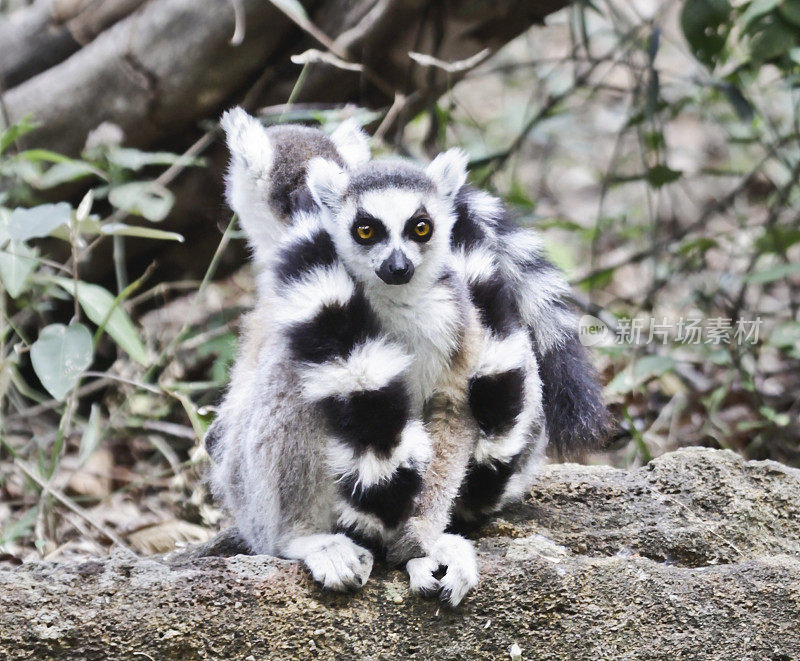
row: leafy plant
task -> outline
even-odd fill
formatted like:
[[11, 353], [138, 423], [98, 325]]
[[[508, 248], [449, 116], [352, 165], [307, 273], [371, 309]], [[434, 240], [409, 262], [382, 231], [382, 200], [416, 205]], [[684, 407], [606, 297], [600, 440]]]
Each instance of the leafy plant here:
[[[0, 425], [8, 431], [6, 417], [25, 421], [26, 410], [59, 411], [55, 432], [33, 443], [20, 443], [20, 438], [0, 432], [0, 460], [6, 452], [31, 480], [40, 497], [39, 505], [22, 513], [16, 524], [5, 527], [0, 545], [28, 534], [32, 516], [39, 527], [53, 507], [48, 486], [57, 474], [74, 427], [83, 428], [79, 454], [82, 466], [100, 445], [104, 436], [98, 403], [91, 403], [89, 419], [82, 419], [81, 385], [110, 378], [135, 383], [132, 377], [144, 377], [159, 357], [144, 342], [141, 329], [126, 310], [126, 301], [143, 285], [147, 272], [128, 284], [124, 263], [125, 236], [164, 241], [184, 241], [180, 235], [143, 224], [123, 223], [132, 214], [152, 223], [164, 220], [173, 205], [173, 195], [157, 180], [138, 179], [155, 168], [200, 165], [202, 161], [164, 152], [149, 153], [119, 146], [114, 140], [88, 148], [80, 159], [70, 158], [42, 149], [15, 150], [16, 142], [36, 126], [27, 119], [3, 130], [0, 139], [0, 257]], [[82, 266], [104, 241], [112, 241], [117, 269], [117, 292], [82, 278]], [[97, 353], [107, 335], [126, 365], [138, 366], [124, 377], [105, 367], [94, 373], [89, 369], [99, 361], [107, 367], [110, 345]], [[88, 190], [76, 207], [67, 201], [49, 202], [55, 188], [76, 183]], [[66, 243], [68, 258], [59, 260], [47, 254], [56, 247], [54, 243]], [[164, 399], [170, 396], [159, 387], [141, 382], [139, 387], [158, 391]]]

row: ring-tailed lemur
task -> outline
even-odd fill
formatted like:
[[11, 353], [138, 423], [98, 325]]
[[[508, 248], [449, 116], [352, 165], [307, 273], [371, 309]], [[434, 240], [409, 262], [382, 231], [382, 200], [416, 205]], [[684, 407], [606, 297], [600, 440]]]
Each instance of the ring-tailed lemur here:
[[[542, 262], [521, 263], [542, 255], [538, 245], [520, 244], [493, 201], [465, 187], [465, 159], [456, 149], [439, 155], [425, 171], [403, 162], [371, 162], [364, 136], [350, 124], [328, 139], [313, 129], [280, 127], [267, 130], [239, 109], [222, 118], [232, 156], [227, 195], [251, 241], [259, 271], [259, 303], [246, 320], [242, 349], [219, 417], [207, 436], [215, 492], [236, 517], [237, 526], [252, 550], [301, 559], [324, 586], [336, 589], [362, 586], [372, 569], [371, 549], [382, 548], [392, 562], [405, 562], [413, 591], [440, 591], [442, 598], [456, 605], [478, 580], [474, 552], [465, 538], [445, 532], [454, 513], [465, 522], [519, 496], [528, 486], [546, 444], [547, 383], [543, 403], [537, 354], [546, 359], [566, 350], [566, 288]], [[602, 407], [584, 355], [577, 376], [558, 376], [560, 383], [585, 381], [588, 387], [574, 396], [580, 413]], [[519, 293], [522, 269], [541, 273], [543, 284], [535, 298]], [[601, 431], [600, 422], [577, 428], [579, 438]], [[547, 419], [551, 435], [567, 439], [555, 426], [559, 417]], [[530, 330], [542, 319], [551, 325], [549, 331]], [[440, 581], [433, 575], [441, 564], [448, 569]]]

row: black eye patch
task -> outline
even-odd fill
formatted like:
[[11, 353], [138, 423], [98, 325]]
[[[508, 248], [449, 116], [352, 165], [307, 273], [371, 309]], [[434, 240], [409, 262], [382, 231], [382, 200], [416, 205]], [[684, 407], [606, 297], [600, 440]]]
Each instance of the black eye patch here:
[[406, 223], [404, 230], [404, 234], [412, 240], [422, 243], [427, 242], [432, 236], [434, 227], [433, 222], [424, 208], [420, 208]]
[[351, 235], [356, 242], [362, 245], [372, 245], [383, 240], [388, 236], [388, 232], [382, 222], [363, 211], [359, 211], [351, 227]]

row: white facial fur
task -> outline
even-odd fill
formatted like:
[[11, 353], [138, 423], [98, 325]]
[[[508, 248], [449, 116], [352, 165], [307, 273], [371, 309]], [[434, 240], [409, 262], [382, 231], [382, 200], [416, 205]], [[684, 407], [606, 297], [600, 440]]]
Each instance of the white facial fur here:
[[[322, 159], [315, 159], [310, 163], [307, 183], [316, 201], [328, 212], [327, 225], [336, 245], [338, 253], [350, 272], [373, 293], [403, 300], [411, 298], [428, 288], [438, 278], [449, 255], [450, 234], [454, 223], [453, 196], [464, 183], [466, 176], [466, 159], [459, 150], [451, 150], [440, 155], [427, 167], [426, 174], [432, 183], [431, 190], [425, 191], [412, 187], [387, 187], [371, 189], [357, 195], [347, 193], [350, 176], [333, 163]], [[406, 285], [387, 285], [377, 275], [378, 270], [394, 250], [399, 250], [414, 265], [414, 275]], [[369, 245], [360, 244], [352, 237], [352, 229], [359, 213], [365, 213], [379, 221], [387, 233], [383, 239]], [[406, 223], [421, 210], [431, 219], [433, 228], [431, 238], [425, 242], [416, 241], [405, 232]]]
[[[454, 220], [448, 204], [437, 196], [407, 189], [394, 188], [368, 191], [356, 199], [347, 201], [342, 207], [335, 220], [334, 239], [341, 258], [357, 279], [371, 289], [383, 290], [396, 295], [409, 294], [398, 290], [408, 287], [414, 289], [431, 284], [440, 273], [443, 262], [448, 253], [450, 234]], [[377, 275], [377, 271], [394, 250], [400, 250], [414, 265], [414, 274], [408, 285], [387, 285]], [[351, 230], [359, 210], [365, 212], [382, 223], [387, 233], [386, 238], [372, 245], [361, 245], [352, 238]], [[421, 207], [425, 210], [432, 221], [433, 229], [430, 240], [423, 243], [414, 240], [404, 233], [405, 225]]]

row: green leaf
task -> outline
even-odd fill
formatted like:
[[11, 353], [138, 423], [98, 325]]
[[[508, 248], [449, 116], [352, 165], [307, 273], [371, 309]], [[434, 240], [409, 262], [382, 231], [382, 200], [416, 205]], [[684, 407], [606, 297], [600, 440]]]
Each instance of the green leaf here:
[[179, 161], [183, 162], [188, 166], [196, 166], [203, 165], [204, 160], [196, 158], [186, 158], [181, 155], [168, 152], [146, 152], [131, 148], [114, 147], [108, 154], [108, 161], [121, 168], [134, 171], [137, 171], [147, 166], [154, 165], [172, 165]]
[[38, 507], [34, 506], [27, 510], [27, 512], [21, 516], [15, 521], [10, 521], [5, 524], [0, 535], [0, 547], [16, 540], [21, 537], [27, 536], [32, 533], [38, 513]]
[[38, 127], [38, 124], [32, 122], [30, 117], [25, 117], [20, 121], [11, 125], [0, 133], [0, 153], [4, 152], [7, 148], [19, 138]]
[[759, 412], [766, 418], [772, 422], [777, 426], [782, 427], [788, 426], [790, 424], [791, 420], [790, 416], [785, 413], [781, 413], [768, 406], [763, 406], [759, 408]]
[[67, 163], [74, 162], [74, 159], [50, 150], [39, 148], [36, 149], [31, 149], [20, 152], [18, 158], [33, 162]]
[[75, 221], [79, 223], [86, 220], [89, 216], [94, 202], [94, 193], [91, 188], [83, 197], [76, 210], [75, 217]]
[[800, 230], [792, 227], [784, 227], [777, 226], [765, 229], [764, 234], [756, 239], [756, 246], [759, 252], [764, 253], [769, 252], [783, 254], [786, 250], [800, 241]]
[[10, 211], [4, 208], [0, 204], [0, 247], [3, 247], [10, 238], [8, 234], [7, 228], [10, 217]]
[[210, 425], [208, 418], [199, 414], [197, 406], [194, 403], [186, 394], [164, 387], [165, 392], [177, 400], [182, 404], [196, 434], [199, 440], [203, 438]]
[[23, 242], [11, 241], [0, 253], [0, 279], [11, 297], [16, 298], [25, 290], [25, 286], [29, 277], [36, 267], [37, 251]]
[[732, 7], [728, 0], [685, 0], [680, 18], [682, 31], [695, 57], [710, 68], [714, 67], [725, 46], [731, 26]]
[[[148, 362], [146, 350], [140, 339], [135, 326], [125, 310], [118, 306], [114, 296], [101, 286], [80, 281], [77, 285], [78, 300], [90, 320], [99, 326], [106, 320], [105, 330], [118, 344], [124, 350], [136, 361], [145, 366]], [[75, 284], [72, 280], [62, 277], [50, 277], [49, 279], [57, 284], [70, 294], [74, 293]]]
[[48, 189], [62, 184], [91, 176], [98, 176], [97, 170], [92, 166], [82, 161], [69, 160], [68, 162], [56, 163], [32, 182], [35, 187], [39, 189]]
[[759, 62], [766, 62], [787, 54], [792, 47], [796, 46], [798, 33], [797, 29], [781, 20], [775, 20], [754, 36], [751, 41], [750, 48], [752, 58]]
[[655, 188], [659, 188], [667, 184], [674, 182], [682, 176], [683, 172], [679, 170], [673, 170], [662, 164], [660, 164], [648, 170], [646, 178], [649, 184]]
[[668, 356], [656, 355], [643, 356], [633, 364], [633, 373], [636, 378], [641, 379], [646, 379], [655, 376], [659, 376], [673, 368], [677, 364], [676, 360]]
[[31, 347], [31, 360], [34, 370], [42, 384], [51, 396], [59, 401], [63, 401], [67, 395], [78, 382], [82, 374], [89, 366], [93, 359], [92, 335], [86, 327], [78, 322], [69, 325], [53, 324], [46, 327], [41, 331], [38, 338]]
[[653, 377], [660, 376], [675, 367], [677, 361], [669, 356], [649, 355], [641, 358], [615, 376], [606, 388], [610, 394], [626, 394]]
[[791, 321], [783, 324], [772, 331], [769, 337], [768, 344], [778, 347], [786, 347], [791, 348], [800, 346], [800, 322]]
[[162, 240], [169, 240], [184, 243], [184, 238], [181, 234], [152, 228], [128, 225], [121, 223], [107, 223], [100, 226], [100, 233], [108, 235], [119, 235]]
[[720, 365], [722, 366], [731, 364], [732, 360], [728, 349], [723, 347], [723, 348], [709, 350], [705, 358], [716, 365]]
[[173, 205], [174, 197], [170, 191], [156, 182], [133, 182], [110, 189], [109, 200], [112, 205], [128, 213], [141, 216], [153, 222], [159, 222], [166, 218]]
[[16, 178], [31, 185], [41, 176], [41, 168], [39, 165], [13, 157], [6, 159], [0, 159], [0, 175], [11, 178]]
[[566, 245], [562, 242], [557, 242], [547, 241], [545, 247], [546, 253], [551, 262], [560, 270], [567, 273], [571, 272], [575, 267], [575, 261], [571, 248]]
[[535, 204], [528, 192], [520, 181], [515, 178], [512, 183], [509, 191], [506, 196], [506, 201], [515, 206], [523, 208], [529, 211], [533, 211]]
[[71, 206], [65, 202], [55, 204], [46, 204], [30, 208], [16, 208], [11, 215], [8, 226], [8, 233], [11, 238], [18, 241], [23, 241], [33, 238], [40, 238], [48, 236], [58, 227], [69, 223], [72, 211]]
[[781, 16], [787, 21], [800, 28], [800, 2], [797, 0], [785, 0], [779, 4], [778, 9]]
[[554, 218], [541, 221], [536, 225], [543, 230], [554, 228], [556, 228], [571, 232], [584, 232], [588, 229], [583, 225], [573, 220], [558, 218]]
[[800, 263], [791, 263], [789, 264], [779, 264], [768, 269], [747, 274], [744, 276], [743, 280], [748, 283], [759, 284], [769, 283], [783, 279], [790, 275], [800, 272]]
[[651, 151], [656, 152], [665, 147], [666, 143], [664, 135], [662, 131], [658, 130], [656, 131], [648, 131], [644, 133], [644, 141], [646, 145]]
[[612, 281], [615, 270], [614, 266], [609, 268], [601, 269], [590, 275], [580, 280], [577, 284], [584, 290], [589, 291], [602, 288], [608, 285]]
[[[97, 215], [92, 215], [78, 223], [78, 229], [82, 235], [87, 236], [105, 235], [110, 236], [129, 236], [149, 239], [174, 241], [182, 243], [185, 239], [181, 234], [154, 228], [129, 225], [124, 223], [112, 222], [101, 223]], [[54, 237], [68, 241], [70, 235], [62, 227], [53, 232]]]
[[682, 255], [687, 255], [694, 252], [703, 253], [710, 249], [718, 246], [718, 243], [715, 239], [707, 237], [697, 237], [683, 242], [678, 249], [678, 253]]
[[91, 407], [89, 419], [82, 435], [79, 448], [79, 467], [83, 466], [90, 456], [94, 453], [103, 437], [102, 420], [100, 413], [100, 405], [94, 402]]
[[782, 0], [753, 0], [739, 20], [742, 29], [746, 30], [756, 21], [760, 18], [773, 10]]
[[626, 394], [630, 392], [635, 388], [637, 384], [634, 379], [631, 370], [626, 368], [617, 374], [606, 387], [607, 393], [611, 395], [622, 394]]

